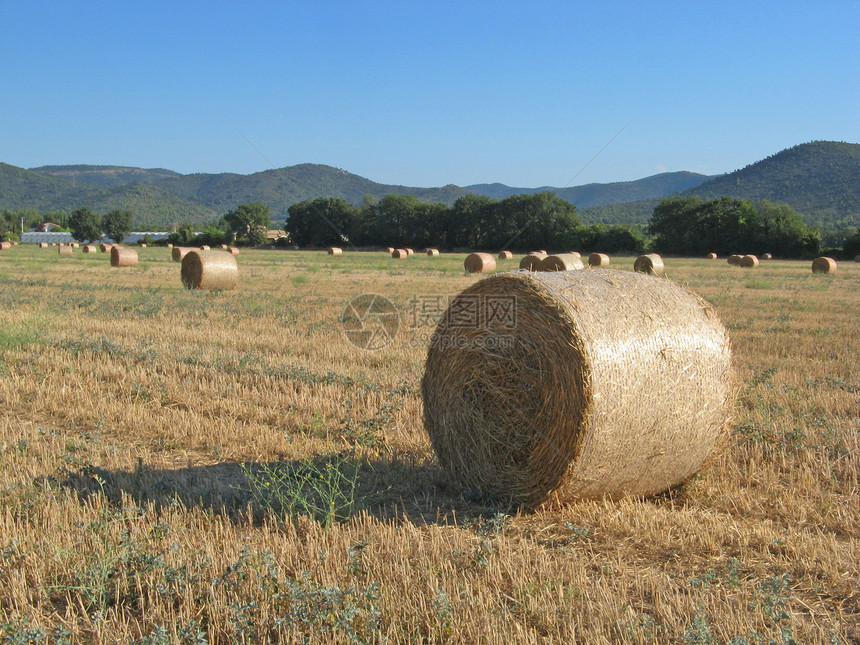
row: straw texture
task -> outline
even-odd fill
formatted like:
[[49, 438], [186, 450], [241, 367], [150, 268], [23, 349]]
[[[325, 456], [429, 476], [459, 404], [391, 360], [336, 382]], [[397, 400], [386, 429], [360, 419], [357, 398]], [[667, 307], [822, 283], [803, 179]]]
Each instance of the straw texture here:
[[138, 265], [138, 252], [134, 249], [130, 249], [114, 246], [111, 250], [111, 267], [130, 267]]
[[189, 289], [218, 290], [232, 290], [238, 285], [238, 267], [235, 257], [231, 254], [218, 250], [191, 250], [182, 258], [181, 275], [183, 284]]
[[758, 258], [754, 255], [747, 255], [743, 256], [739, 262], [739, 266], [745, 268], [754, 268], [758, 266], [759, 262]]
[[545, 253], [541, 254], [540, 252], [532, 252], [522, 258], [519, 265], [519, 269], [525, 269], [531, 271], [538, 271], [541, 261], [546, 257]]
[[610, 266], [610, 259], [607, 254], [599, 253], [593, 253], [588, 257], [588, 262], [589, 266], [597, 268], [604, 268]]
[[812, 269], [813, 273], [834, 273], [837, 269], [837, 263], [833, 258], [822, 256], [813, 260], [812, 265]]
[[[674, 283], [626, 271], [609, 270], [542, 273], [509, 272], [478, 281], [453, 300], [435, 332], [429, 348], [422, 385], [426, 431], [447, 475], [466, 491], [489, 496], [497, 502], [534, 507], [550, 499], [565, 502], [572, 499], [653, 495], [692, 477], [723, 443], [733, 405], [733, 377], [728, 335], [708, 303]], [[516, 299], [513, 316], [488, 315], [512, 297]], [[472, 323], [461, 314], [472, 310], [475, 302], [485, 312]]]
[[489, 272], [496, 269], [496, 261], [492, 254], [479, 252], [470, 254], [464, 261], [464, 268], [466, 272], [472, 274]]
[[172, 259], [177, 262], [180, 262], [188, 252], [193, 249], [186, 247], [174, 247], [172, 250]]
[[636, 272], [659, 276], [664, 273], [664, 265], [661, 256], [658, 254], [647, 254], [638, 257], [634, 263], [634, 271]]
[[582, 270], [584, 267], [580, 254], [571, 253], [550, 255], [541, 260], [536, 271], [544, 272], [565, 271]]
[[503, 260], [508, 260], [513, 258], [513, 253], [509, 250], [503, 250], [505, 251], [501, 251], [498, 255], [498, 259]]

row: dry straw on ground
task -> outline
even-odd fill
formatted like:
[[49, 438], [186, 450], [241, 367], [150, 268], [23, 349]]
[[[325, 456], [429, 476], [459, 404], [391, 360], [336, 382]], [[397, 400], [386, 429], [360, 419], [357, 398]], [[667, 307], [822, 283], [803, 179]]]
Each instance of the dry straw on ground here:
[[634, 263], [634, 272], [645, 273], [658, 276], [664, 274], [664, 264], [660, 255], [658, 254], [647, 254], [638, 257]]
[[532, 252], [522, 258], [519, 264], [519, 268], [531, 271], [538, 271], [541, 262], [546, 256], [545, 252], [542, 256], [539, 252]]
[[136, 250], [132, 249], [123, 248], [116, 246], [111, 249], [111, 267], [130, 267], [138, 265], [138, 254]]
[[594, 267], [600, 267], [604, 268], [610, 266], [610, 259], [607, 254], [599, 253], [593, 253], [588, 257], [588, 262], [589, 266]]
[[822, 256], [813, 260], [812, 265], [812, 273], [834, 273], [837, 269], [837, 263], [833, 258]]
[[180, 262], [188, 252], [193, 249], [186, 247], [174, 247], [172, 250], [172, 259], [177, 262]]
[[541, 260], [536, 271], [544, 272], [567, 271], [581, 270], [585, 267], [579, 254], [568, 253], [548, 256]]
[[513, 253], [509, 250], [503, 250], [505, 251], [501, 251], [498, 255], [498, 259], [503, 260], [509, 260], [513, 258]]
[[716, 253], [710, 252], [712, 253], [707, 254], [706, 258], [712, 260], [714, 260], [718, 258], [718, 256]]
[[69, 245], [62, 244], [58, 246], [58, 255], [69, 256], [73, 256], [73, 248]]
[[430, 248], [426, 250], [426, 254], [431, 257], [435, 257], [439, 256], [439, 250], [434, 248]]
[[496, 269], [496, 260], [490, 253], [477, 252], [467, 256], [464, 261], [464, 268], [466, 272], [471, 274], [480, 273], [484, 273], [492, 271]]
[[[333, 247], [329, 247], [327, 251], [328, 255], [341, 255], [343, 254], [343, 250], [341, 248], [332, 246]], [[226, 245], [224, 248], [227, 249]]]
[[[437, 329], [428, 354], [422, 386], [426, 429], [445, 472], [462, 488], [504, 502], [532, 508], [549, 499], [563, 503], [572, 499], [654, 495], [692, 477], [722, 444], [733, 405], [733, 383], [729, 337], [708, 303], [676, 284], [633, 273], [608, 269], [600, 272], [582, 271], [549, 274], [505, 273], [478, 282], [454, 299]], [[462, 325], [456, 316], [460, 299], [514, 299], [515, 315], [495, 317], [476, 325]]]
[[754, 268], [758, 266], [759, 262], [758, 258], [754, 255], [749, 254], [742, 257], [738, 265], [743, 268]]
[[238, 267], [235, 257], [231, 254], [216, 250], [191, 250], [182, 258], [181, 275], [183, 284], [189, 289], [216, 290], [232, 290], [238, 285]]
[[391, 254], [393, 258], [398, 259], [402, 259], [408, 257], [408, 254], [406, 250], [402, 249], [394, 249]]
[[727, 264], [734, 266], [739, 266], [741, 260], [743, 256], [737, 254], [733, 254], [727, 257]]

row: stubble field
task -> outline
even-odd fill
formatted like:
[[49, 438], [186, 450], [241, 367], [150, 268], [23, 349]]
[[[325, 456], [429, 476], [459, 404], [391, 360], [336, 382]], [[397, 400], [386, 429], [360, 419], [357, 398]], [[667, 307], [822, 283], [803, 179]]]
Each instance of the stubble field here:
[[[667, 277], [693, 289], [714, 305], [732, 338], [739, 387], [734, 426], [725, 451], [695, 479], [656, 499], [584, 502], [525, 514], [496, 507], [487, 499], [470, 499], [446, 483], [423, 429], [420, 387], [433, 309], [479, 278], [463, 276], [461, 254], [393, 260], [384, 253], [348, 253], [338, 258], [315, 252], [242, 251], [239, 288], [231, 292], [188, 292], [167, 249], [142, 248], [137, 268], [112, 268], [105, 254], [59, 257], [55, 250], [19, 247], [0, 253], [0, 643], [523, 642], [860, 643], [860, 264], [843, 262], [835, 275], [812, 275], [809, 262], [769, 261], [750, 271], [700, 259], [667, 259]], [[402, 314], [394, 342], [374, 352], [350, 344], [339, 320], [350, 298], [367, 292], [385, 295]], [[634, 258], [613, 258], [613, 267], [630, 270]], [[516, 268], [518, 257], [499, 268]]]

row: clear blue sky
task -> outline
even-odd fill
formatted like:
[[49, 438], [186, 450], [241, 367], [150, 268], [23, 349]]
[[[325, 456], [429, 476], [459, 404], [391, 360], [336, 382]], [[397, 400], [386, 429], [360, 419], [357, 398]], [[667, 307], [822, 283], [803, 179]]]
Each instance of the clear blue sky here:
[[[181, 172], [253, 172], [308, 162], [330, 164], [379, 182], [421, 186], [499, 182], [518, 187], [559, 186], [637, 179], [664, 171], [729, 172], [798, 143], [819, 139], [860, 142], [860, 2], [496, 2], [101, 2], [0, 0], [0, 161], [23, 167], [77, 163], [161, 167]], [[605, 149], [579, 176], [575, 175], [608, 143]]]

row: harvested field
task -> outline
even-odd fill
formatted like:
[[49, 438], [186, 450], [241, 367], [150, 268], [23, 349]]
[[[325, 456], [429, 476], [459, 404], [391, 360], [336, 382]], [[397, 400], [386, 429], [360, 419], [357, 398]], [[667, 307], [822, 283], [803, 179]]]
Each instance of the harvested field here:
[[[242, 282], [232, 291], [187, 290], [178, 279], [179, 269], [162, 247], [141, 249], [136, 270], [112, 270], [103, 257], [80, 253], [66, 259], [25, 244], [0, 253], [0, 642], [140, 643], [329, 642], [776, 643], [855, 643], [860, 635], [860, 401], [860, 263], [844, 262], [832, 275], [813, 275], [809, 261], [771, 260], [750, 272], [705, 259], [670, 258], [663, 274], [707, 299], [729, 332], [737, 375], [737, 400], [724, 450], [688, 482], [656, 497], [550, 503], [529, 514], [509, 507], [500, 499], [460, 489], [444, 475], [425, 432], [420, 388], [430, 336], [451, 298], [484, 277], [463, 275], [464, 254], [420, 255], [401, 262], [381, 253], [348, 253], [337, 259], [320, 252], [242, 251]], [[385, 330], [391, 340], [372, 352], [358, 348], [344, 333], [341, 321], [352, 298], [373, 293], [351, 309], [374, 332]], [[613, 258], [613, 266], [630, 272], [635, 257]], [[540, 383], [523, 378], [524, 397]]]

